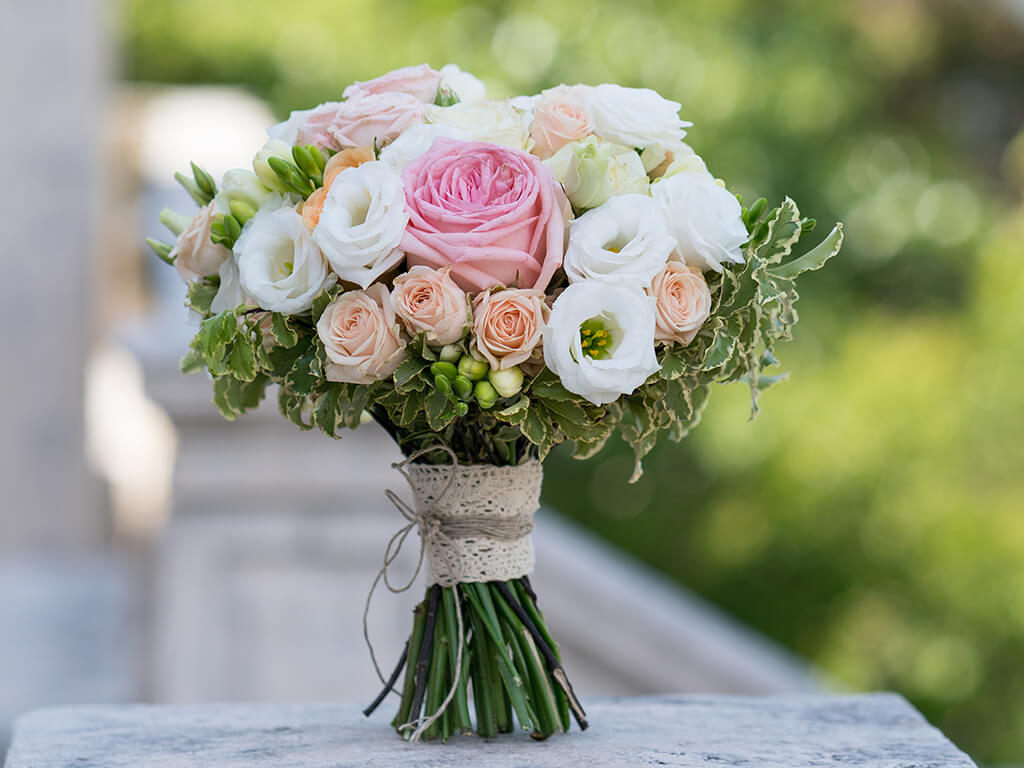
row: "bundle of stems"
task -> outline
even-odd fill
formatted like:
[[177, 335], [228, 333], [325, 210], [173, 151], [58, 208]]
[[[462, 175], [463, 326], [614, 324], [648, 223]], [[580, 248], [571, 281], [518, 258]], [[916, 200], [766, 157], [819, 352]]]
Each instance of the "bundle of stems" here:
[[[545, 624], [528, 576], [508, 581], [462, 583], [449, 587], [433, 584], [415, 610], [412, 634], [390, 679], [377, 699], [364, 712], [368, 717], [386, 697], [405, 670], [399, 709], [391, 725], [407, 740], [423, 720], [442, 712], [421, 734], [421, 739], [447, 741], [455, 732], [491, 737], [514, 730], [516, 721], [537, 740], [568, 730], [573, 716], [582, 730], [588, 728], [585, 713], [577, 700], [560, 661], [558, 649]], [[461, 609], [462, 629], [459, 633], [457, 606]], [[454, 693], [447, 706], [441, 707], [454, 687]]]

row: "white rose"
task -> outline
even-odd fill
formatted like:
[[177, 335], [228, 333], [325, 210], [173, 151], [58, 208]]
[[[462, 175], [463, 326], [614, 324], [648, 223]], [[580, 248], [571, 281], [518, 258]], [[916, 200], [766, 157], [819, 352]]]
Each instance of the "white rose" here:
[[405, 205], [405, 196], [400, 175], [382, 161], [371, 161], [343, 170], [334, 180], [326, 196], [320, 216], [312, 235], [334, 272], [344, 280], [355, 283], [364, 288], [403, 260], [405, 254], [399, 247], [409, 217]]
[[594, 137], [589, 137], [584, 140], [567, 144], [548, 160], [544, 161], [551, 169], [554, 177], [562, 185], [569, 200], [577, 210], [597, 207], [614, 195], [648, 192], [649, 181], [640, 157], [633, 149], [620, 145], [602, 141]]
[[680, 119], [678, 113], [681, 107], [679, 103], [667, 100], [651, 89], [628, 88], [611, 84], [603, 84], [595, 87], [587, 97], [587, 106], [597, 133], [600, 137], [632, 148], [645, 148], [652, 145], [667, 146], [677, 144], [685, 135], [684, 128], [693, 124]]
[[230, 251], [225, 246], [211, 242], [211, 226], [215, 219], [214, 205], [210, 203], [200, 209], [179, 234], [174, 247], [169, 255], [182, 280], [187, 282], [205, 276], [210, 276], [217, 273], [221, 265], [230, 256]]
[[543, 336], [545, 363], [560, 379], [565, 388], [597, 405], [607, 404], [635, 391], [648, 377], [659, 369], [654, 347], [655, 317], [654, 299], [633, 288], [611, 285], [593, 279], [570, 284], [554, 303]]
[[379, 159], [400, 173], [407, 165], [430, 149], [435, 139], [442, 137], [464, 140], [470, 140], [470, 134], [466, 131], [453, 126], [442, 124], [424, 124], [408, 129], [381, 151]]
[[568, 280], [573, 283], [591, 279], [645, 290], [665, 266], [676, 242], [669, 232], [659, 207], [649, 196], [636, 194], [612, 197], [604, 204], [585, 213], [570, 224], [569, 241], [563, 264]]
[[470, 73], [463, 71], [457, 64], [447, 64], [439, 70], [442, 76], [441, 87], [450, 89], [459, 99], [461, 103], [474, 103], [486, 99], [486, 88], [483, 82]]
[[336, 276], [328, 271], [327, 265], [301, 217], [292, 207], [282, 207], [272, 211], [262, 210], [246, 224], [234, 247], [238, 259], [241, 288], [252, 297], [263, 309], [289, 314], [296, 314], [309, 309], [315, 296], [336, 281]]
[[657, 181], [652, 186], [652, 197], [661, 207], [669, 230], [678, 242], [678, 249], [674, 257], [703, 271], [713, 270], [721, 273], [723, 262], [744, 263], [741, 246], [748, 240], [748, 233], [743, 223], [741, 206], [735, 196], [718, 184], [710, 174], [698, 171], [678, 173]]
[[460, 103], [449, 107], [427, 106], [424, 115], [425, 123], [442, 124], [458, 128], [468, 133], [472, 140], [489, 142], [528, 151], [532, 145], [532, 140], [529, 134], [530, 117], [528, 112], [513, 105], [507, 101], [488, 100], [474, 103]]

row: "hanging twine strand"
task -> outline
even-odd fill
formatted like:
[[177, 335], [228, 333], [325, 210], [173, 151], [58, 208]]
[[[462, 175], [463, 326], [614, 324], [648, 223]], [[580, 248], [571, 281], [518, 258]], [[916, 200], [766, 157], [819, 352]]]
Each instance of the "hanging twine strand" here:
[[[533, 515], [538, 503], [541, 471], [538, 461], [514, 467], [461, 466], [456, 455], [448, 446], [438, 445], [417, 451], [391, 466], [404, 476], [416, 496], [415, 508], [389, 489], [384, 493], [407, 522], [391, 538], [386, 546], [383, 563], [370, 588], [363, 611], [363, 632], [378, 678], [387, 686], [369, 636], [368, 617], [372, 597], [381, 580], [390, 592], [397, 594], [410, 590], [421, 571], [425, 554], [430, 564], [430, 583], [449, 588], [466, 581], [508, 580], [532, 571], [532, 547], [528, 538], [534, 527]], [[413, 529], [420, 534], [420, 550], [414, 573], [405, 584], [397, 586], [390, 581], [389, 571]], [[442, 714], [453, 699], [459, 685], [459, 675], [456, 671], [448, 694], [434, 713], [400, 725], [399, 731], [413, 730], [408, 740], [415, 742]], [[460, 599], [456, 594], [457, 652], [455, 670], [461, 669], [465, 630]], [[445, 451], [451, 459], [451, 465], [414, 465], [415, 460], [435, 451]], [[500, 496], [501, 505], [494, 511], [479, 511], [481, 494], [489, 500]], [[485, 561], [466, 562], [468, 553], [478, 554], [486, 553]], [[496, 479], [494, 472], [500, 473], [502, 481]]]

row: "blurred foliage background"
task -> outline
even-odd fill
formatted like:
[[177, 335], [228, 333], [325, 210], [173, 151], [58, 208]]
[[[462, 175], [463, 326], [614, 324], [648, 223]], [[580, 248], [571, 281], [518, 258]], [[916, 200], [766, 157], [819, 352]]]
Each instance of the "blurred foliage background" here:
[[899, 690], [972, 755], [987, 762], [1024, 762], [1024, 347], [1024, 215], [1020, 202], [1024, 176], [1024, 12], [1019, 2], [884, 0], [758, 2], [754, 0], [519, 1], [399, 0], [120, 0], [118, 17], [125, 80], [244, 84], [281, 114], [338, 97], [345, 84], [411, 63], [457, 63], [486, 80], [494, 94], [532, 93], [562, 81], [649, 86], [682, 103], [692, 145], [744, 198], [793, 196], [826, 229], [837, 219], [847, 223], [847, 240], [840, 258], [806, 282], [797, 340], [782, 349], [782, 363], [794, 376], [764, 397], [762, 415], [749, 424], [741, 386], [717, 392], [703, 424], [685, 444], [658, 447], [638, 485], [626, 486], [631, 460], [619, 446], [584, 464], [559, 454], [550, 461], [544, 495], [551, 504], [816, 663], [844, 687]]

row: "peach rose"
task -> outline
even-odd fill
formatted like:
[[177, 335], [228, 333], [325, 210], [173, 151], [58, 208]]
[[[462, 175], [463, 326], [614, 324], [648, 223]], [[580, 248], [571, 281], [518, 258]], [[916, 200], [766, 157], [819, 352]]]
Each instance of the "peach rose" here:
[[411, 335], [425, 334], [428, 342], [441, 345], [451, 344], [461, 339], [470, 318], [466, 294], [450, 276], [451, 266], [436, 270], [423, 266], [413, 266], [407, 272], [396, 277], [393, 284], [392, 299], [397, 314]]
[[710, 291], [701, 271], [682, 262], [672, 261], [655, 278], [648, 293], [656, 298], [655, 340], [667, 342], [671, 346], [678, 342], [684, 345], [690, 343], [709, 316], [711, 307]]
[[317, 334], [324, 345], [328, 361], [324, 376], [330, 381], [368, 385], [390, 376], [406, 357], [405, 345], [390, 297], [385, 286], [377, 283], [364, 290], [354, 290], [342, 294], [326, 308], [317, 325]]
[[542, 158], [549, 158], [569, 142], [581, 139], [593, 133], [594, 127], [586, 107], [586, 98], [591, 88], [583, 85], [570, 86], [560, 85], [554, 88], [543, 91], [535, 103], [534, 119], [529, 130], [535, 142], [534, 153]]
[[394, 70], [384, 75], [368, 81], [357, 82], [347, 87], [343, 93], [344, 99], [350, 99], [369, 94], [394, 93], [410, 94], [423, 103], [434, 103], [442, 77], [441, 73], [426, 64], [416, 66], [409, 66]]
[[319, 221], [327, 194], [334, 179], [344, 170], [374, 160], [374, 153], [372, 147], [356, 147], [343, 150], [332, 156], [325, 164], [323, 186], [314, 191], [302, 206], [301, 213], [305, 222], [311, 229], [315, 227]]
[[222, 245], [213, 243], [210, 238], [210, 228], [215, 216], [213, 202], [199, 210], [177, 239], [176, 244], [170, 255], [181, 278], [186, 282], [205, 276], [217, 275], [221, 265], [231, 254], [231, 251]]
[[474, 319], [473, 328], [475, 348], [494, 370], [508, 369], [527, 361], [540, 343], [548, 312], [543, 291], [532, 289], [506, 289], [493, 292], [483, 292], [475, 298], [473, 308]]
[[415, 97], [406, 93], [385, 92], [377, 94], [365, 94], [344, 102], [328, 102], [289, 120], [276, 135], [290, 137], [294, 132], [296, 144], [313, 144], [335, 150], [351, 147], [382, 145], [395, 138], [407, 128], [423, 122], [424, 104]]

